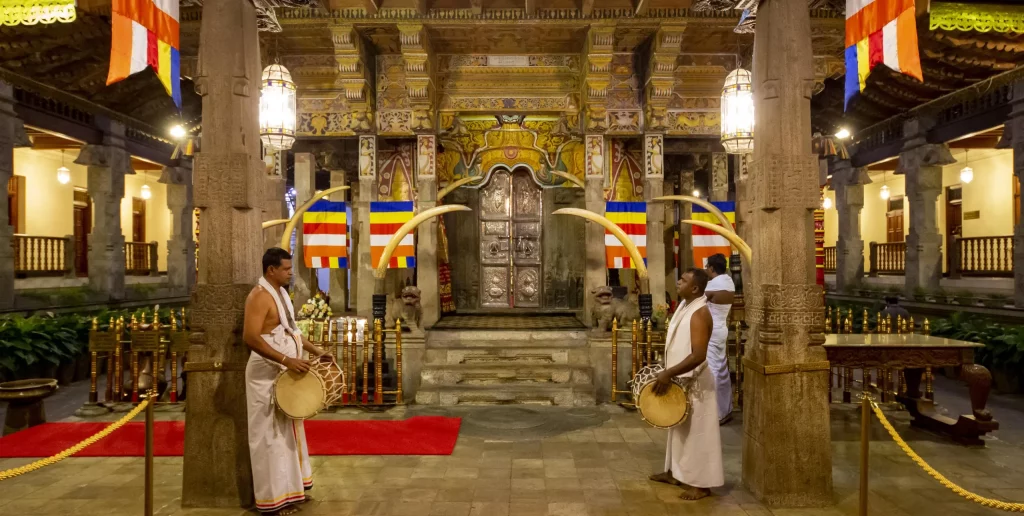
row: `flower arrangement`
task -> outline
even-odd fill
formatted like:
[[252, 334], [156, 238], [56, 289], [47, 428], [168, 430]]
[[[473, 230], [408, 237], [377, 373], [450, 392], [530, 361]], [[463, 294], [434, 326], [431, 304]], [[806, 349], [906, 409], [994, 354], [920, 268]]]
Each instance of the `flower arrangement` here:
[[326, 300], [319, 291], [314, 296], [301, 306], [298, 316], [302, 319], [325, 319], [332, 317], [332, 312]]
[[654, 307], [652, 315], [652, 319], [654, 320], [656, 326], [662, 327], [664, 323], [669, 315], [669, 305], [665, 304], [659, 304]]

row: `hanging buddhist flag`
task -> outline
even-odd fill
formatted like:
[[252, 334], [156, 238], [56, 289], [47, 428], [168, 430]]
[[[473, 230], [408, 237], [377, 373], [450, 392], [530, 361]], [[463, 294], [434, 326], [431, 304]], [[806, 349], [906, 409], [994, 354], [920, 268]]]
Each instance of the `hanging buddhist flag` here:
[[[377, 267], [385, 247], [401, 226], [414, 217], [414, 201], [378, 201], [371, 202], [370, 211], [371, 253], [371, 264], [373, 268]], [[388, 268], [412, 268], [416, 267], [414, 237], [411, 231], [401, 241], [394, 251], [388, 263]]]
[[[692, 226], [693, 255], [695, 266], [702, 268], [706, 266], [707, 259], [714, 254], [723, 254], [728, 261], [732, 253], [729, 241], [724, 237], [710, 230], [697, 226]], [[695, 203], [692, 207], [692, 219], [717, 225], [721, 223], [717, 216]], [[716, 201], [711, 203], [717, 208], [722, 211], [731, 224], [735, 229], [735, 203], [731, 201]]]
[[302, 232], [304, 264], [308, 268], [348, 268], [347, 217], [346, 203], [323, 200], [319, 200], [303, 214], [303, 228]]
[[877, 65], [882, 64], [896, 72], [908, 75], [923, 82], [917, 36], [915, 0], [847, 0], [845, 36], [846, 48], [845, 55], [846, 61], [845, 106], [849, 105], [850, 100], [865, 89], [868, 76]]
[[[605, 216], [623, 230], [629, 238], [638, 248], [640, 254], [646, 265], [646, 202], [631, 202], [607, 201]], [[626, 248], [616, 237], [606, 230], [605, 237], [606, 257], [607, 269], [636, 269], [635, 265]]]
[[148, 67], [153, 69], [177, 107], [181, 109], [179, 35], [179, 0], [113, 0], [111, 4], [112, 35], [110, 64], [107, 81], [108, 86]]

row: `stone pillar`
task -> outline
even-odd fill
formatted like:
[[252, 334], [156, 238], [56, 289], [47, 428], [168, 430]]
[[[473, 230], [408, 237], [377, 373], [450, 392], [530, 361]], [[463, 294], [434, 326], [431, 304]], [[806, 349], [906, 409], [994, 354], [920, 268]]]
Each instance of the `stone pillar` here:
[[[416, 244], [416, 283], [421, 292], [422, 317], [421, 322], [422, 329], [428, 329], [440, 319], [439, 280], [438, 267], [438, 218], [435, 217], [417, 227]], [[417, 178], [416, 191], [418, 202], [417, 211], [421, 212], [435, 206], [437, 197], [436, 160], [437, 138], [433, 135], [418, 135], [417, 140]]]
[[109, 122], [100, 145], [89, 144], [84, 146], [74, 163], [87, 166], [87, 188], [93, 204], [93, 226], [88, 243], [89, 285], [92, 290], [107, 293], [110, 300], [122, 300], [125, 295], [125, 238], [122, 232], [121, 217], [121, 204], [125, 194], [125, 174], [134, 173], [130, 166], [130, 157], [124, 146], [124, 126], [115, 122]]
[[[749, 244], [751, 240], [749, 228], [753, 212], [749, 196], [749, 166], [750, 154], [733, 155], [736, 171], [735, 183], [736, 187], [735, 195], [736, 205], [735, 217], [737, 234]], [[741, 262], [741, 269], [740, 276], [743, 280], [737, 284], [737, 293], [743, 293], [742, 284], [749, 282], [750, 264], [745, 264]]]
[[[1013, 149], [1013, 173], [1019, 183], [1024, 183], [1024, 81], [1019, 81], [1013, 85], [1013, 98], [1010, 119], [1004, 127], [1004, 138]], [[1013, 255], [1014, 285], [1014, 305], [1019, 308], [1024, 308], [1024, 217], [1014, 226]]]
[[837, 161], [833, 166], [832, 183], [836, 198], [836, 208], [838, 216], [838, 237], [836, 245], [836, 286], [840, 293], [850, 293], [851, 289], [859, 285], [864, 275], [864, 243], [862, 239], [860, 220], [864, 201], [864, 185], [871, 182], [866, 169], [853, 167], [848, 160]]
[[[585, 225], [585, 262], [583, 302], [583, 321], [589, 328], [598, 322], [592, 319], [592, 314], [596, 301], [591, 293], [596, 289], [607, 284], [605, 244], [605, 230], [597, 224], [589, 223]], [[603, 215], [605, 211], [604, 187], [605, 183], [605, 158], [607, 154], [604, 136], [599, 134], [585, 135], [585, 208], [589, 211]]]
[[250, 351], [241, 339], [245, 300], [262, 274], [261, 203], [266, 182], [258, 131], [259, 84], [261, 73], [256, 8], [248, 0], [223, 0], [203, 4], [196, 91], [202, 98], [203, 133], [200, 149], [194, 159], [194, 203], [200, 209], [202, 225], [199, 276], [192, 298], [191, 341], [186, 368], [188, 389], [182, 489], [182, 507], [248, 507], [253, 504], [252, 475], [248, 445], [245, 370]]
[[358, 215], [357, 219], [358, 227], [358, 268], [353, 270], [357, 287], [357, 301], [356, 308], [358, 317], [372, 318], [372, 302], [374, 290], [374, 278], [372, 272], [375, 264], [371, 264], [370, 225], [369, 221], [370, 211], [370, 202], [376, 199], [377, 162], [376, 149], [376, 137], [372, 135], [359, 136], [359, 167], [358, 171], [359, 187], [359, 195], [356, 204]]
[[729, 201], [729, 177], [728, 154], [724, 153], [712, 153], [711, 158], [711, 176], [709, 198], [712, 201]]
[[[317, 285], [312, 270], [306, 267], [302, 251], [301, 225], [296, 227], [294, 249], [292, 249], [294, 274], [292, 287], [293, 301], [296, 310], [310, 298], [317, 290]], [[310, 153], [294, 153], [294, 182], [296, 194], [296, 206], [300, 206], [313, 197], [316, 192], [316, 164], [314, 156]]]
[[819, 207], [818, 157], [811, 148], [810, 103], [814, 82], [809, 12], [805, 0], [776, 0], [760, 3], [754, 49], [753, 87], [756, 118], [755, 143], [747, 194], [752, 211], [747, 232], [753, 255], [749, 285], [745, 289], [748, 338], [744, 371], [744, 432], [742, 476], [745, 485], [757, 499], [769, 506], [825, 506], [833, 503], [828, 386], [829, 368], [823, 344], [824, 300], [822, 289], [816, 282], [813, 211]]
[[171, 213], [169, 234], [170, 239], [167, 243], [167, 276], [169, 285], [183, 296], [191, 294], [195, 277], [195, 245], [193, 239], [193, 187], [191, 162], [175, 167], [165, 167], [159, 182], [166, 184], [167, 206]]
[[939, 289], [943, 268], [943, 237], [939, 230], [937, 220], [937, 200], [942, 191], [942, 166], [956, 162], [945, 144], [932, 144], [927, 142], [926, 133], [934, 123], [929, 119], [912, 119], [904, 123], [905, 142], [899, 157], [899, 164], [895, 174], [904, 174], [906, 193], [909, 203], [909, 231], [906, 239], [905, 276], [904, 294], [911, 299], [920, 288], [931, 293]]
[[[273, 160], [268, 168], [266, 186], [262, 203], [263, 221], [284, 219], [289, 218], [285, 199], [286, 187], [286, 179], [283, 173], [284, 165], [287, 155], [287, 151], [277, 151], [267, 156]], [[280, 247], [280, 242], [284, 229], [284, 225], [277, 225], [262, 231], [264, 249], [275, 247]]]
[[[30, 141], [25, 133], [22, 121], [16, 116], [14, 109], [13, 86], [0, 80], [0, 186], [5, 189], [13, 173], [13, 152], [15, 148], [31, 146]], [[14, 264], [13, 241], [14, 228], [10, 226], [8, 214], [8, 200], [6, 194], [0, 194], [0, 310], [14, 307]]]
[[[684, 271], [695, 266], [693, 258], [693, 249], [692, 226], [688, 224], [679, 223], [680, 244], [680, 272]], [[693, 170], [683, 170], [680, 174], [680, 189], [681, 195], [692, 195], [695, 183]], [[692, 219], [692, 205], [689, 203], [679, 203], [680, 215], [680, 220], [687, 220]]]
[[[348, 286], [349, 268], [343, 269], [330, 269], [329, 296], [331, 301], [330, 305], [333, 313], [337, 315], [347, 312], [348, 308]], [[342, 169], [335, 169], [330, 171], [330, 187], [344, 186], [347, 184], [346, 177], [346, 171]], [[347, 190], [331, 193], [330, 200], [334, 202], [346, 202], [350, 197]], [[352, 267], [351, 256], [349, 262], [349, 266]]]
[[664, 229], [663, 221], [664, 203], [653, 202], [654, 198], [662, 195], [664, 178], [664, 136], [660, 134], [645, 134], [644, 139], [645, 186], [644, 192], [647, 203], [647, 265], [649, 276], [653, 307], [666, 303], [665, 266], [665, 246], [663, 241]]

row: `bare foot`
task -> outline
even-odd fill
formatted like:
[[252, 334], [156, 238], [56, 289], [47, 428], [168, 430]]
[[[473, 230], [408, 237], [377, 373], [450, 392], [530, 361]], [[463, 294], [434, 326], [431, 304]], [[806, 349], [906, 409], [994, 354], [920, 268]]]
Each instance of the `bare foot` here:
[[684, 489], [680, 496], [681, 499], [691, 501], [695, 501], [707, 497], [711, 494], [709, 489], [703, 488], [692, 488], [688, 489]]
[[677, 486], [681, 485], [679, 481], [678, 481], [672, 477], [671, 472], [662, 472], [664, 473], [655, 474], [650, 476], [649, 480], [653, 481], [667, 484]]
[[314, 498], [310, 495], [306, 494], [308, 495], [305, 495], [303, 500], [299, 503], [303, 503], [303, 504], [314, 501]]

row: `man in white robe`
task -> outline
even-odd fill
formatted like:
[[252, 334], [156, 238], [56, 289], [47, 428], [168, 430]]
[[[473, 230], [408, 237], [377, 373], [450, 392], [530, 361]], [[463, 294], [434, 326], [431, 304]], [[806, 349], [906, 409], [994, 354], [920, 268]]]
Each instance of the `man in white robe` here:
[[246, 300], [244, 319], [243, 339], [252, 351], [245, 371], [249, 442], [256, 506], [261, 513], [290, 514], [297, 511], [292, 505], [306, 501], [305, 491], [312, 487], [312, 474], [302, 421], [288, 418], [274, 407], [273, 400], [273, 386], [278, 374], [287, 369], [301, 373], [309, 371], [310, 361], [303, 359], [303, 350], [320, 357], [323, 353], [301, 336], [294, 320], [293, 308], [284, 285], [289, 284], [292, 276], [291, 255], [281, 248], [272, 248], [265, 252], [263, 259], [263, 276]]
[[705, 293], [707, 304], [713, 319], [713, 328], [707, 354], [708, 365], [715, 379], [717, 396], [718, 417], [720, 424], [727, 424], [732, 418], [733, 400], [731, 379], [727, 356], [728, 318], [734, 300], [735, 284], [728, 273], [726, 257], [720, 253], [708, 257], [705, 271], [710, 277]]
[[668, 326], [666, 341], [664, 371], [658, 375], [653, 391], [657, 395], [665, 394], [674, 378], [681, 377], [688, 390], [688, 399], [691, 405], [690, 416], [682, 423], [669, 430], [666, 449], [665, 472], [650, 476], [651, 480], [682, 487], [681, 499], [698, 500], [711, 494], [710, 489], [725, 484], [714, 377], [706, 362], [707, 350], [713, 325], [711, 313], [706, 306], [704, 294], [708, 279], [706, 271], [690, 268], [677, 282], [679, 297], [686, 303], [677, 309]]

